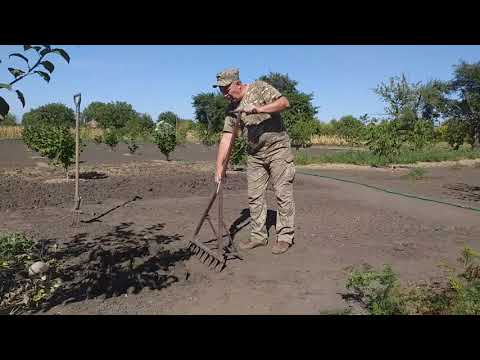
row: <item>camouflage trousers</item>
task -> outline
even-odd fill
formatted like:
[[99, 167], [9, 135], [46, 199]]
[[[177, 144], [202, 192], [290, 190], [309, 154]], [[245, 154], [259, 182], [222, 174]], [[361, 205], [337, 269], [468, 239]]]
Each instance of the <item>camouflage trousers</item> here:
[[266, 191], [269, 180], [271, 181], [275, 194], [277, 202], [277, 214], [276, 227], [277, 241], [282, 241], [293, 244], [294, 236], [294, 226], [295, 206], [293, 194], [293, 184], [295, 176], [295, 167], [292, 154], [289, 147], [285, 147], [275, 150], [274, 154], [264, 155], [248, 155], [247, 162], [248, 195], [251, 220], [251, 241], [267, 243], [268, 237], [266, 225], [267, 214]]

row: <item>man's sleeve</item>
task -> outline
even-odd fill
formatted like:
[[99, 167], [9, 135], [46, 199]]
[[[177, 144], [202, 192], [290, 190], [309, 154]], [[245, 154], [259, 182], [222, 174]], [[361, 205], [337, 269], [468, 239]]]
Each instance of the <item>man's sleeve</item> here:
[[234, 121], [236, 120], [231, 116], [227, 115], [225, 118], [223, 130], [223, 132], [232, 133], [233, 133]]
[[262, 94], [266, 103], [267, 104], [271, 103], [280, 98], [283, 96], [280, 91], [275, 88], [269, 84], [265, 82], [262, 81], [261, 84], [262, 90]]

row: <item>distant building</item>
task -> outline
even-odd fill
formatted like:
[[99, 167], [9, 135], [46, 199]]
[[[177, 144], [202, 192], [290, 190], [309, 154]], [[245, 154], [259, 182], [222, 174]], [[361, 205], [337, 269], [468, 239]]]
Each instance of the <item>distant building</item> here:
[[89, 121], [88, 121], [86, 125], [91, 128], [97, 128], [98, 124], [95, 120], [91, 120]]

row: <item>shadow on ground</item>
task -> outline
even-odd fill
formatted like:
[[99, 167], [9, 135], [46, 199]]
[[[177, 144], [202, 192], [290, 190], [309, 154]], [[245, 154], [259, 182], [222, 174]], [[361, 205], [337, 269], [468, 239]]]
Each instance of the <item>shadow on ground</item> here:
[[172, 271], [177, 264], [190, 258], [191, 254], [187, 249], [181, 248], [177, 250], [166, 249], [165, 245], [181, 240], [182, 235], [164, 235], [159, 233], [164, 229], [164, 224], [156, 224], [136, 233], [131, 229], [132, 223], [122, 223], [106, 234], [92, 239], [85, 233], [78, 234], [69, 242], [64, 244], [55, 251], [54, 246], [55, 240], [45, 240], [49, 257], [57, 262], [56, 273], [51, 275], [62, 278], [63, 285], [44, 303], [39, 311], [46, 311], [57, 305], [70, 303], [98, 297], [109, 298], [119, 296], [127, 293], [136, 294], [146, 288], [158, 290], [169, 286], [179, 280]]
[[[239, 217], [233, 222], [229, 230], [233, 241], [236, 234], [245, 227], [250, 224], [250, 212], [248, 208], [246, 208], [241, 210]], [[267, 215], [266, 224], [267, 232], [270, 233], [272, 226], [275, 233], [275, 229], [277, 217], [277, 212], [271, 209], [267, 210]]]

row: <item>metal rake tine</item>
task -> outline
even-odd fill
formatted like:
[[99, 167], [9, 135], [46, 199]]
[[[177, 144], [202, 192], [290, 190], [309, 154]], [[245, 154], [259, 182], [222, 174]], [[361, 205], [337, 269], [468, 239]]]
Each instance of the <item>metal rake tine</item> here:
[[212, 258], [209, 264], [207, 265], [211, 266], [212, 264], [213, 263], [214, 263], [216, 259], [213, 257]]

